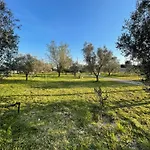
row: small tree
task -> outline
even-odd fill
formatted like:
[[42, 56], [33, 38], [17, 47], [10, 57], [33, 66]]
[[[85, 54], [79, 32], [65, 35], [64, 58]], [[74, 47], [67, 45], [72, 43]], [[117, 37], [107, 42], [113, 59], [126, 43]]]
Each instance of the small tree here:
[[60, 73], [66, 68], [70, 68], [68, 67], [70, 66], [72, 61], [70, 55], [69, 48], [68, 50], [68, 45], [66, 44], [61, 44], [58, 46], [56, 45], [54, 41], [52, 41], [48, 46], [48, 56], [50, 60], [53, 65], [53, 66], [57, 68], [58, 76], [59, 77], [60, 77]]
[[[101, 87], [97, 88], [94, 88], [94, 91], [98, 98], [99, 106], [100, 107], [95, 110], [94, 111], [94, 112], [97, 111], [96, 113], [98, 113], [98, 115], [100, 111], [100, 117], [102, 119], [103, 114], [105, 110], [105, 105], [106, 105], [105, 101], [108, 99], [108, 95], [106, 91], [106, 95], [104, 98], [103, 93]], [[94, 119], [95, 118], [97, 122], [99, 117], [96, 115], [96, 114], [93, 115], [95, 115]]]
[[51, 72], [52, 70], [52, 65], [49, 63], [44, 63], [43, 66], [43, 70], [41, 71], [47, 72]]
[[33, 69], [34, 67], [33, 71], [36, 73], [46, 72], [50, 72], [52, 69], [52, 68], [51, 64], [47, 63], [42, 60], [35, 59], [34, 62], [34, 64]]
[[103, 48], [99, 48], [97, 49], [97, 53], [94, 52], [94, 45], [93, 47], [92, 43], [87, 43], [87, 41], [84, 45], [83, 52], [85, 60], [88, 66], [88, 70], [94, 74], [96, 78], [96, 81], [99, 81], [99, 76], [102, 69], [102, 66], [103, 68], [105, 64], [107, 64], [112, 57], [112, 52], [108, 50], [105, 46]]
[[120, 66], [119, 62], [116, 57], [112, 57], [107, 63], [106, 65], [105, 63], [104, 70], [106, 73], [107, 71], [109, 76], [110, 76], [112, 72], [116, 72], [119, 71]]
[[30, 72], [33, 72], [34, 68], [34, 64], [35, 58], [29, 54], [25, 54], [27, 55], [18, 56], [15, 60], [15, 63], [14, 63], [16, 67], [15, 67], [17, 71], [24, 72], [24, 73], [26, 77], [26, 82], [28, 80], [28, 76]]
[[79, 71], [79, 67], [78, 62], [74, 62], [70, 68], [70, 70], [74, 75], [75, 78], [78, 71]]

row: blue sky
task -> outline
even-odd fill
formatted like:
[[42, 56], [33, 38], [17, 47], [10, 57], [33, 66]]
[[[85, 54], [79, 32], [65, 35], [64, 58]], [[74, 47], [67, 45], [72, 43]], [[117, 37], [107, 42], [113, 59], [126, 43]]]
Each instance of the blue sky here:
[[69, 44], [70, 49], [73, 60], [78, 60], [82, 62], [83, 58], [81, 50], [85, 41], [94, 43], [95, 48], [104, 46], [105, 45], [111, 50], [113, 51], [114, 55], [120, 59], [120, 62], [124, 62], [124, 58], [116, 48], [116, 44], [117, 39], [121, 34], [122, 25], [124, 24], [124, 20], [130, 17], [131, 12], [135, 10], [136, 0], [5, 0], [8, 6], [13, 12], [16, 18], [20, 19], [20, 22], [22, 26], [20, 31], [18, 33], [20, 37], [19, 50], [20, 53], [29, 53], [41, 59], [46, 59], [47, 45], [50, 41], [54, 40], [57, 43], [64, 42]]

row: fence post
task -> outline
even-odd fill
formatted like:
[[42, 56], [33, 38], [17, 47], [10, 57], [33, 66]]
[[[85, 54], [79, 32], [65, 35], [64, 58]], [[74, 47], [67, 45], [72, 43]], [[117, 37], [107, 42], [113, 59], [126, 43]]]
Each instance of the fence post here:
[[16, 102], [16, 103], [18, 106], [18, 115], [20, 112], [20, 102]]

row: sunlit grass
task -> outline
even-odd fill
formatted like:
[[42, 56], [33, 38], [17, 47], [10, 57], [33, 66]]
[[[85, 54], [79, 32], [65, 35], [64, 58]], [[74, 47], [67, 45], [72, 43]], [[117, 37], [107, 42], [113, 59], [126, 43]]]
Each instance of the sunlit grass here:
[[145, 78], [137, 74], [133, 74], [121, 73], [114, 73], [110, 75], [112, 76], [108, 76], [108, 75], [103, 73], [102, 76], [112, 78], [116, 78], [124, 80], [135, 81], [141, 81], [141, 80]]
[[[27, 83], [24, 76], [16, 76], [3, 80], [0, 84], [0, 106], [1, 104], [0, 113], [0, 143], [1, 149], [53, 149], [63, 150], [66, 149], [73, 149], [77, 150], [84, 149], [141, 149], [150, 149], [150, 95], [144, 91], [142, 86], [137, 86], [113, 81], [109, 81], [105, 78], [100, 78], [100, 82], [95, 82], [95, 78], [85, 77], [80, 79], [72, 77], [74, 75], [63, 75], [59, 79], [56, 74], [51, 74], [47, 75], [41, 75], [30, 79]], [[95, 113], [100, 113], [94, 110], [100, 107], [93, 89], [100, 86], [102, 88], [103, 92], [109, 96], [105, 106], [105, 110], [103, 113], [103, 119], [95, 119], [94, 117]], [[17, 114], [17, 108], [11, 108], [7, 109], [2, 106], [21, 101], [21, 110], [20, 114]]]

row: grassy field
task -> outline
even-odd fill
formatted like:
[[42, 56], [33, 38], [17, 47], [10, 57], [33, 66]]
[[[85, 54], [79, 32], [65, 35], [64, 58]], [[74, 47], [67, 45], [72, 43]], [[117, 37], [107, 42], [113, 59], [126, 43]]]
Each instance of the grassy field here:
[[[103, 150], [107, 149], [114, 150], [131, 150], [150, 150], [150, 94], [145, 92], [142, 86], [133, 85], [112, 81], [107, 81], [107, 78], [101, 78], [99, 82], [94, 82], [96, 78], [85, 77], [81, 79], [77, 79], [70, 75], [63, 75], [59, 78], [54, 74], [50, 74], [45, 77], [41, 75], [41, 76], [30, 78], [28, 82], [25, 81], [25, 77], [16, 75], [16, 76], [5, 79], [0, 82], [0, 149], [5, 150], [41, 150]], [[108, 99], [105, 101], [105, 105], [102, 117], [100, 119], [100, 105], [97, 97], [94, 92], [94, 87], [101, 87], [103, 92], [104, 96], [108, 93]], [[17, 112], [17, 107], [7, 108], [3, 107], [16, 102], [21, 102], [21, 110], [19, 114]]]
[[132, 74], [122, 73], [115, 73], [110, 76], [109, 76], [105, 73], [101, 75], [105, 76], [104, 77], [119, 78], [117, 79], [128, 80], [137, 81], [141, 81], [141, 80], [145, 78], [141, 76], [136, 74]]

